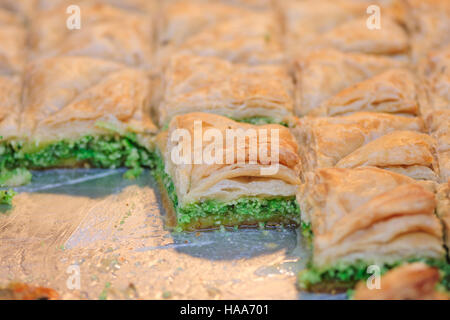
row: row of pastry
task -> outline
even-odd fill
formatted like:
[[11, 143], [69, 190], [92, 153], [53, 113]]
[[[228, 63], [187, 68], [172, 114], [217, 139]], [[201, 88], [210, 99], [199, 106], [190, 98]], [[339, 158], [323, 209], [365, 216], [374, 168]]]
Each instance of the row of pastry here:
[[[178, 88], [166, 92], [159, 111], [166, 114], [178, 107], [168, 118], [190, 111], [207, 111], [246, 121], [250, 118], [269, 118], [271, 122], [288, 124], [293, 134], [286, 134], [280, 144], [283, 163], [298, 180], [290, 180], [284, 174], [264, 177], [248, 165], [240, 167], [235, 162], [226, 166], [186, 165], [179, 166], [172, 163], [166, 146], [171, 144], [168, 139], [161, 147], [167, 170], [162, 175], [171, 205], [180, 219], [174, 223], [186, 229], [207, 228], [216, 225], [251, 224], [255, 221], [282, 222], [276, 214], [263, 221], [259, 212], [270, 212], [269, 208], [278, 204], [281, 196], [286, 204], [293, 193], [293, 186], [300, 185], [297, 196], [300, 211], [293, 209], [284, 217], [296, 223], [300, 214], [302, 227], [310, 239], [313, 253], [309, 269], [299, 275], [299, 284], [303, 289], [328, 291], [347, 288], [368, 277], [367, 268], [373, 264], [380, 266], [382, 272], [406, 262], [421, 260], [441, 270], [440, 282], [448, 288], [449, 269], [446, 259], [445, 235], [448, 230], [448, 202], [448, 101], [448, 49], [413, 41], [419, 34], [409, 35], [396, 19], [389, 20], [384, 34], [371, 33], [361, 26], [363, 19], [346, 21], [344, 5], [336, 5], [336, 24], [323, 35], [325, 26], [316, 25], [316, 35], [310, 28], [292, 40], [287, 29], [288, 41], [313, 50], [293, 54], [293, 71], [296, 80], [293, 94], [283, 96], [295, 96], [295, 103], [278, 104], [277, 111], [266, 105], [266, 110], [256, 109], [252, 98], [242, 100], [242, 91], [232, 89], [234, 77], [219, 77], [219, 62], [239, 74], [238, 79], [246, 78], [241, 70], [261, 70], [276, 67], [249, 63], [239, 64], [226, 56], [219, 60], [197, 54], [173, 57], [165, 74], [166, 88]], [[203, 114], [177, 116], [169, 125], [169, 133], [181, 128], [192, 130], [196, 118], [208, 125], [223, 130], [232, 126], [245, 126], [235, 122], [231, 126], [224, 118]], [[320, 19], [327, 11], [311, 3], [298, 1], [287, 12], [292, 15], [297, 7], [316, 24], [329, 23], [330, 19]], [[270, 82], [269, 89], [257, 82], [252, 92], [262, 95], [277, 87]], [[291, 121], [277, 118], [286, 111], [305, 117]], [[223, 105], [226, 89], [236, 93], [231, 104]], [[426, 37], [440, 39], [447, 34], [433, 28]], [[293, 140], [298, 158], [289, 163], [286, 159], [292, 153]], [[430, 7], [431, 14], [443, 15], [439, 7]], [[251, 202], [253, 197], [266, 200], [265, 204]], [[411, 44], [413, 66], [407, 62]], [[245, 80], [234, 88], [240, 88], [252, 82]], [[275, 199], [278, 203], [269, 205], [267, 199]], [[359, 33], [351, 33], [354, 28], [363, 30]], [[243, 200], [249, 205], [241, 210]], [[227, 213], [235, 218], [230, 222]], [[236, 106], [245, 106], [244, 111]], [[278, 214], [286, 212], [278, 209]]]
[[[162, 160], [157, 170], [174, 225], [186, 231], [224, 226], [299, 222], [310, 243], [313, 252], [309, 269], [299, 275], [300, 288], [329, 291], [348, 288], [368, 277], [367, 268], [375, 264], [384, 272], [405, 262], [422, 261], [441, 270], [440, 283], [449, 288], [449, 270], [445, 243], [448, 230], [449, 204], [448, 191], [449, 167], [448, 154], [449, 120], [448, 77], [449, 49], [445, 46], [447, 26], [429, 29], [426, 25], [431, 21], [446, 22], [440, 17], [449, 12], [444, 1], [430, 4], [408, 1], [406, 12], [393, 10], [381, 33], [367, 30], [363, 13], [353, 8], [361, 8], [361, 2], [353, 1], [331, 2], [287, 1], [286, 16], [293, 15], [293, 25], [284, 25], [288, 54], [284, 59], [293, 66], [289, 69], [295, 76], [294, 83], [278, 61], [263, 61], [221, 51], [212, 45], [209, 51], [193, 51], [182, 43], [164, 66], [162, 101], [158, 108], [160, 124], [169, 128], [157, 137]], [[217, 128], [222, 132], [237, 127], [246, 130], [257, 127], [283, 132], [280, 144], [280, 170], [276, 175], [264, 176], [259, 169], [268, 165], [258, 158], [257, 164], [194, 164], [176, 164], [171, 159], [171, 151], [180, 144], [169, 139], [178, 129], [185, 129], [194, 136], [195, 120], [201, 120], [205, 128]], [[426, 17], [415, 21], [422, 28], [414, 32], [402, 23], [402, 17], [420, 12]], [[310, 28], [295, 27], [296, 14], [312, 18]], [[295, 193], [297, 197], [298, 209], [290, 202]], [[254, 125], [262, 123], [275, 123], [287, 126], [289, 131], [275, 124]], [[239, 45], [232, 52], [241, 53]], [[304, 117], [296, 120], [293, 114]], [[240, 121], [227, 120], [224, 116]], [[224, 153], [231, 151], [225, 146]]]
[[[375, 33], [370, 36], [358, 37], [368, 30], [352, 32], [350, 28], [357, 29], [356, 20], [342, 23], [340, 14], [332, 14], [338, 24], [324, 33], [306, 37], [309, 47], [319, 47], [296, 55], [294, 69], [296, 81], [296, 113], [305, 117], [299, 119], [292, 130], [297, 139], [302, 168], [300, 175], [301, 183], [297, 196], [301, 212], [302, 229], [313, 251], [308, 270], [299, 273], [299, 286], [303, 289], [323, 291], [339, 290], [351, 287], [358, 281], [368, 279], [371, 265], [377, 265], [382, 273], [406, 262], [422, 261], [440, 270], [440, 285], [448, 289], [450, 276], [447, 259], [449, 222], [449, 152], [448, 143], [450, 135], [448, 71], [450, 50], [448, 39], [450, 7], [445, 1], [404, 1], [407, 5], [402, 11], [391, 9], [392, 19], [383, 25], [395, 22], [399, 28], [389, 27], [387, 31], [394, 41], [385, 41]], [[417, 15], [414, 29], [403, 17], [409, 17]], [[406, 37], [406, 42], [401, 41], [401, 34]], [[402, 42], [405, 50], [399, 50]], [[342, 13], [342, 5], [337, 10]]]
[[[272, 23], [265, 24], [258, 14], [265, 15], [270, 2], [228, 0], [206, 1], [129, 1], [101, 0], [91, 1], [1, 0], [0, 5], [0, 23], [6, 27], [2, 29], [0, 76], [0, 133], [2, 149], [0, 185], [18, 185], [29, 180], [29, 173], [18, 179], [17, 167], [38, 169], [62, 166], [96, 166], [110, 168], [126, 165], [139, 174], [142, 166], [150, 166], [150, 152], [157, 127], [153, 122], [153, 115], [161, 114], [158, 124], [167, 125], [169, 119], [182, 105], [176, 101], [187, 99], [182, 88], [186, 82], [166, 86], [165, 95], [160, 89], [161, 80], [170, 78], [157, 76], [166, 68], [164, 52], [172, 56], [173, 41], [182, 44], [184, 38], [208, 28], [224, 17], [244, 16], [242, 20], [255, 16], [252, 25], [272, 28]], [[289, 88], [290, 81], [284, 71], [277, 68], [250, 71], [249, 77], [240, 79], [247, 69], [232, 75], [233, 65], [223, 60], [211, 58], [209, 70], [203, 68], [203, 72], [217, 73], [216, 82], [226, 84], [231, 75], [232, 86], [224, 89], [223, 101], [245, 94], [234, 90], [246, 81], [257, 90], [257, 78], [280, 74]], [[258, 38], [261, 28], [235, 41], [231, 39], [224, 51], [231, 54], [236, 43]], [[280, 77], [271, 82], [277, 87], [273, 91], [267, 83], [268, 97], [281, 94], [280, 99], [289, 99], [282, 84], [275, 83]], [[163, 94], [175, 101], [166, 108], [159, 108], [159, 99]], [[270, 43], [270, 35], [265, 34], [255, 45]], [[235, 36], [239, 35], [240, 26], [233, 28]], [[245, 50], [251, 52], [256, 51], [251, 44]], [[173, 78], [179, 78], [178, 70], [174, 70]], [[196, 68], [193, 60], [187, 67]], [[224, 25], [219, 32], [230, 29]], [[278, 117], [283, 120], [288, 112]], [[199, 102], [192, 99], [191, 106]], [[278, 101], [270, 103], [276, 107]], [[277, 45], [276, 55], [280, 55]], [[77, 25], [77, 13], [80, 18]], [[198, 86], [204, 85], [200, 80]]]

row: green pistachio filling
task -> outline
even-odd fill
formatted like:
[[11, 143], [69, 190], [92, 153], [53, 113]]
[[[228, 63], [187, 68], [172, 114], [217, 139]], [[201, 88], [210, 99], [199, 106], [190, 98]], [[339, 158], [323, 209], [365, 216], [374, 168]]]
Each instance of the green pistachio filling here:
[[7, 205], [11, 206], [13, 197], [16, 195], [16, 192], [12, 190], [0, 190], [0, 204]]
[[309, 241], [312, 241], [314, 234], [313, 236], [312, 228], [310, 223], [305, 223], [307, 222], [302, 221], [300, 226], [302, 235]]
[[[373, 264], [363, 261], [358, 261], [350, 265], [348, 264], [340, 264], [327, 268], [319, 268], [312, 266], [307, 269], [300, 272], [298, 276], [298, 285], [300, 289], [315, 291], [332, 291], [329, 289], [347, 289], [352, 287], [359, 281], [367, 279], [372, 275], [366, 271], [368, 267]], [[441, 280], [440, 285], [447, 290], [450, 290], [450, 266], [445, 260], [418, 258], [413, 259], [409, 259], [392, 263], [380, 265], [380, 271], [381, 275], [385, 273], [389, 270], [398, 266], [404, 263], [410, 263], [420, 261], [437, 268], [441, 271]]]
[[282, 126], [289, 127], [289, 123], [282, 121], [280, 122], [274, 121], [275, 120], [269, 117], [267, 117], [259, 116], [261, 117], [251, 117], [247, 118], [237, 119], [231, 118], [234, 120], [238, 122], [246, 123], [254, 125], [277, 124], [282, 125]]
[[[227, 117], [237, 122], [246, 123], [254, 125], [277, 124], [282, 125], [282, 126], [289, 127], [289, 123], [285, 121], [278, 122], [273, 119], [269, 117], [257, 116], [253, 117], [243, 118], [239, 118]], [[169, 127], [169, 122], [166, 122], [162, 128], [162, 131], [167, 130]]]
[[129, 133], [125, 135], [114, 134], [102, 136], [85, 136], [75, 141], [63, 140], [51, 143], [44, 146], [34, 146], [18, 142], [9, 143], [5, 142], [0, 145], [0, 164], [1, 180], [4, 184], [11, 183], [27, 182], [26, 175], [23, 170], [18, 173], [17, 168], [42, 169], [56, 167], [73, 166], [81, 164], [101, 168], [116, 168], [124, 166], [131, 170], [127, 172], [126, 177], [131, 178], [138, 176], [142, 171], [143, 167], [153, 167], [153, 157], [151, 152], [138, 144], [135, 133]]
[[30, 172], [26, 169], [22, 168], [15, 168], [17, 169], [8, 170], [4, 170], [0, 171], [0, 187], [15, 187], [27, 184], [31, 181], [32, 176]]
[[176, 231], [213, 228], [222, 226], [233, 226], [245, 224], [272, 223], [270, 222], [286, 224], [299, 223], [300, 212], [299, 207], [294, 197], [259, 198], [255, 197], [247, 197], [228, 202], [224, 202], [216, 200], [208, 200], [180, 206], [173, 181], [169, 175], [165, 172], [164, 163], [161, 156], [156, 156], [155, 167], [155, 175], [166, 190], [169, 198], [176, 212]]

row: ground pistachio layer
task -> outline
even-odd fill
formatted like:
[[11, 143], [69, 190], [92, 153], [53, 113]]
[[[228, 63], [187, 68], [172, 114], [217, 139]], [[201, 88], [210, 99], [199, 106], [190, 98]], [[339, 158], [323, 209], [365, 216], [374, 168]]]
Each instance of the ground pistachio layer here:
[[[255, 125], [277, 124], [287, 127], [291, 127], [290, 126], [289, 124], [290, 120], [282, 121], [277, 121], [269, 117], [266, 117], [261, 116], [257, 117], [239, 118], [227, 117], [237, 122], [245, 123]], [[169, 127], [169, 121], [162, 126], [162, 130], [167, 130]]]
[[[358, 261], [351, 264], [340, 264], [326, 268], [318, 268], [311, 265], [305, 270], [301, 271], [298, 275], [298, 287], [303, 290], [321, 292], [344, 291], [353, 288], [356, 283], [362, 280], [367, 280], [372, 274], [367, 272], [369, 266], [374, 264], [363, 261]], [[450, 291], [450, 266], [445, 259], [440, 260], [436, 259], [414, 258], [392, 263], [379, 265], [381, 275], [385, 273], [389, 270], [399, 266], [405, 263], [411, 263], [420, 261], [439, 269], [441, 273], [441, 277], [440, 286], [445, 290]]]
[[176, 215], [176, 231], [191, 231], [202, 229], [216, 228], [222, 226], [228, 226], [249, 225], [265, 223], [269, 224], [273, 223], [278, 224], [298, 224], [300, 217], [300, 210], [295, 197], [281, 197], [269, 198], [247, 197], [228, 202], [224, 202], [216, 200], [208, 200], [180, 206], [173, 181], [170, 176], [166, 173], [163, 160], [159, 153], [155, 154], [155, 175], [166, 192]]
[[0, 190], [0, 205], [6, 205], [11, 206], [13, 197], [16, 195], [16, 192], [12, 190]]
[[94, 136], [88, 135], [74, 141], [68, 140], [62, 140], [37, 146], [30, 144], [19, 142], [6, 142], [0, 143], [0, 185], [9, 185], [16, 186], [30, 181], [31, 176], [26, 173], [25, 169], [42, 169], [58, 167], [70, 167], [84, 165], [100, 168], [111, 168], [126, 167], [131, 169], [125, 174], [127, 178], [132, 178], [138, 176], [142, 171], [144, 167], [153, 168], [153, 155], [151, 151], [139, 145], [135, 133], [128, 133], [124, 135], [113, 134], [98, 136]]
[[276, 124], [283, 125], [281, 126], [289, 127], [289, 125], [287, 121], [282, 121], [280, 122], [273, 119], [269, 117], [265, 117], [261, 116], [259, 117], [254, 117], [244, 118], [240, 119], [232, 118], [234, 121], [251, 124], [254, 125]]

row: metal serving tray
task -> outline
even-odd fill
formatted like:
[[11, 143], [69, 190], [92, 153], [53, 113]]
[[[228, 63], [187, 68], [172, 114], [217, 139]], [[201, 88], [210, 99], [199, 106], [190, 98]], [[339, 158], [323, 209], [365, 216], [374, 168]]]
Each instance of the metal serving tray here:
[[73, 170], [53, 170], [33, 173], [33, 183], [17, 189], [19, 193], [14, 199], [12, 208], [0, 207], [0, 285], [5, 285], [11, 281], [19, 281], [53, 288], [65, 299], [344, 299], [345, 295], [320, 295], [301, 293], [295, 287], [297, 272], [306, 266], [308, 252], [302, 244], [301, 235], [292, 229], [217, 231], [194, 233], [171, 233], [164, 229], [161, 206], [156, 184], [148, 171], [135, 180], [131, 181], [121, 178], [125, 170], [77, 169]]

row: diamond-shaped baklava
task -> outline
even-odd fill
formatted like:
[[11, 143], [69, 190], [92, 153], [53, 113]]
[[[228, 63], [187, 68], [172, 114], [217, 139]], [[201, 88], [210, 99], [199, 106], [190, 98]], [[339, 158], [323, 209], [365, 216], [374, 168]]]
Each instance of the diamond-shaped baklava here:
[[128, 68], [122, 65], [107, 61], [84, 57], [56, 57], [33, 63], [26, 68], [22, 109], [20, 115], [20, 128], [16, 134], [5, 137], [1, 140], [1, 169], [13, 170], [19, 168], [27, 168], [38, 169], [56, 167], [69, 167], [85, 165], [108, 168], [124, 166], [134, 169], [129, 175], [138, 174], [143, 166], [152, 166], [152, 160], [150, 151], [152, 147], [152, 137], [157, 127], [152, 123], [149, 113], [151, 94], [151, 82], [143, 71]]
[[299, 153], [302, 160], [303, 174], [316, 168], [333, 167], [352, 168], [364, 166], [371, 166], [378, 167], [401, 173], [416, 179], [439, 181], [440, 172], [437, 157], [437, 147], [436, 140], [430, 135], [420, 132], [424, 130], [423, 122], [420, 118], [406, 117], [378, 113], [356, 113], [348, 116], [321, 118], [309, 117], [301, 118], [293, 131], [299, 143]]
[[293, 66], [296, 79], [296, 115], [304, 115], [312, 113], [318, 113], [324, 115], [330, 115], [343, 114], [358, 111], [374, 111], [415, 114], [418, 108], [414, 99], [416, 95], [415, 88], [415, 79], [404, 67], [404, 63], [394, 59], [377, 56], [355, 53], [347, 53], [329, 49], [316, 51], [298, 58]]
[[301, 187], [298, 194], [303, 228], [309, 230], [313, 249], [313, 256], [308, 270], [300, 273], [299, 280], [300, 287], [315, 290], [345, 289], [353, 285], [356, 281], [368, 278], [370, 274], [366, 269], [372, 265], [378, 266], [380, 272], [408, 261], [424, 261], [431, 264], [445, 264], [445, 250], [443, 244], [443, 232], [441, 223], [435, 214], [437, 203], [432, 184], [416, 181], [406, 176], [376, 168], [369, 167], [353, 169], [333, 168], [318, 169], [306, 175], [306, 182]]
[[288, 128], [278, 125], [254, 125], [236, 122], [221, 116], [203, 113], [191, 113], [174, 117], [168, 129], [157, 136], [157, 144], [161, 158], [157, 162], [156, 174], [160, 183], [168, 215], [167, 225], [178, 230], [190, 230], [217, 228], [221, 226], [250, 226], [265, 223], [269, 225], [298, 223], [300, 213], [294, 196], [299, 182], [298, 173], [300, 166], [296, 143]]
[[91, 3], [83, 1], [77, 4], [80, 6], [81, 24], [79, 29], [70, 29], [67, 25], [69, 16], [65, 14], [67, 5], [66, 3], [47, 10], [39, 11], [32, 20], [30, 40], [33, 58], [37, 59], [55, 56], [86, 56], [114, 61], [137, 67], [148, 67], [152, 66], [153, 50], [153, 27], [151, 17], [139, 12], [127, 10], [101, 3]]
[[280, 3], [282, 20], [285, 25], [287, 41], [286, 45], [288, 53], [293, 56], [303, 53], [312, 49], [323, 48], [333, 48], [348, 52], [354, 52], [389, 55], [406, 59], [409, 47], [408, 37], [406, 32], [396, 20], [395, 14], [389, 6], [384, 6], [378, 3], [370, 3], [379, 5], [382, 12], [379, 26], [368, 26], [369, 17], [367, 13], [368, 3], [349, 0], [328, 0], [322, 1], [308, 0], [302, 1], [288, 0]]
[[234, 64], [222, 59], [211, 57], [203, 57], [187, 55], [177, 55], [172, 58], [164, 76], [164, 91], [163, 98], [158, 110], [160, 117], [161, 126], [166, 125], [175, 115], [193, 112], [202, 112], [213, 113], [225, 116], [241, 121], [255, 123], [284, 123], [288, 122], [293, 110], [293, 84], [289, 75], [283, 66], [271, 65], [250, 66], [242, 64]]

